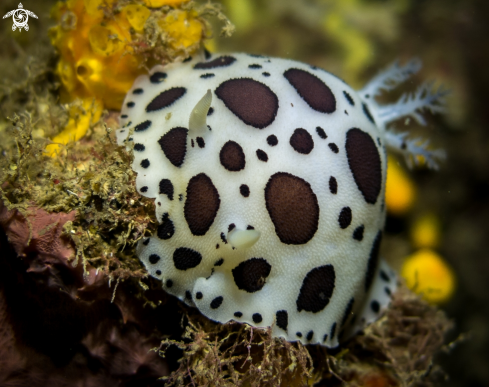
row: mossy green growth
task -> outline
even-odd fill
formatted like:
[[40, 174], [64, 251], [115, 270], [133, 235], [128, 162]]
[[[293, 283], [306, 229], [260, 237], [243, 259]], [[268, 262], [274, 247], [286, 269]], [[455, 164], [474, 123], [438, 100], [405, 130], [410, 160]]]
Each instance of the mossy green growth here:
[[145, 272], [134, 252], [137, 241], [152, 231], [155, 221], [153, 204], [138, 194], [134, 186], [135, 177], [130, 166], [132, 158], [131, 153], [116, 145], [109, 127], [103, 122], [96, 123], [90, 130], [89, 136], [85, 140], [66, 145], [65, 156], [53, 158], [46, 155], [44, 149], [49, 140], [35, 134], [48, 128], [61, 130], [66, 120], [66, 110], [41, 98], [39, 103], [48, 105], [51, 113], [42, 115], [34, 111], [27, 111], [10, 119], [12, 125], [4, 130], [2, 148], [4, 156], [1, 160], [0, 195], [5, 205], [10, 209], [17, 209], [25, 215], [28, 207], [33, 206], [51, 212], [76, 212], [75, 220], [66, 224], [65, 229], [75, 244], [76, 252], [73, 262], [75, 266], [80, 260], [84, 266], [89, 263], [94, 267], [104, 271], [110, 278], [119, 279], [144, 276]]
[[[443, 312], [427, 303], [402, 285], [393, 297], [392, 304], [383, 317], [368, 327], [365, 331], [346, 342], [342, 347], [331, 349], [316, 345], [304, 345], [299, 342], [288, 342], [280, 338], [272, 338], [271, 329], [260, 329], [238, 323], [218, 324], [208, 320], [194, 309], [185, 308], [185, 317], [181, 324], [187, 328], [181, 340], [164, 340], [156, 350], [164, 357], [170, 346], [178, 346], [183, 352], [179, 368], [168, 377], [162, 378], [171, 386], [198, 386], [235, 387], [284, 386], [288, 387], [309, 386], [363, 386], [375, 387], [412, 386], [425, 387], [434, 386], [445, 376], [439, 367], [433, 365], [433, 356], [443, 345], [445, 335], [452, 325]], [[445, 349], [453, 347], [451, 343]]]

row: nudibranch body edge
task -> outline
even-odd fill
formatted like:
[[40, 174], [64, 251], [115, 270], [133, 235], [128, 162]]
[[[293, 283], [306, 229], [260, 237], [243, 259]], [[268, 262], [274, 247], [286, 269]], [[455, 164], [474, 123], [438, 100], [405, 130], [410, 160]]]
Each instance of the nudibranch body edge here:
[[385, 217], [386, 146], [390, 145], [410, 156], [422, 155], [429, 164], [435, 156], [401, 135], [390, 134], [385, 127], [392, 119], [415, 114], [423, 107], [435, 106], [442, 96], [428, 93], [420, 105], [397, 106], [393, 114], [372, 100], [378, 91], [402, 80], [417, 69], [417, 61], [389, 69], [389, 76], [379, 77], [358, 93], [340, 79], [322, 69], [295, 61], [247, 54], [228, 54], [189, 59], [182, 63], [155, 67], [146, 75], [138, 77], [124, 102], [117, 138], [120, 145], [133, 143], [134, 159], [132, 167], [137, 173], [136, 185], [141, 195], [154, 199], [159, 226], [156, 234], [138, 243], [137, 253], [150, 275], [161, 280], [164, 289], [189, 305], [196, 307], [208, 318], [223, 323], [233, 320], [259, 327], [272, 327], [272, 335], [290, 340], [333, 347], [379, 317], [396, 288], [396, 275], [378, 255]]

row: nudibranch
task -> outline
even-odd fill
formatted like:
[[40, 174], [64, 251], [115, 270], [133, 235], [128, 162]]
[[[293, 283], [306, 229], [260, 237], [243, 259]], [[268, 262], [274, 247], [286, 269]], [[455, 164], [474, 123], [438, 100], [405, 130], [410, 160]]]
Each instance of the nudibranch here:
[[118, 143], [134, 150], [133, 170], [137, 173], [136, 186], [141, 195], [154, 199], [159, 224], [156, 234], [139, 242], [137, 253], [150, 275], [160, 280], [164, 289], [213, 320], [223, 323], [233, 320], [257, 327], [272, 327], [272, 335], [290, 340], [333, 347], [377, 318], [396, 289], [396, 275], [379, 256], [385, 214], [386, 146], [396, 149], [415, 162], [422, 156], [428, 165], [436, 166], [436, 155], [405, 136], [387, 131], [387, 124], [405, 115], [421, 121], [420, 109], [440, 110], [441, 91], [432, 93], [426, 85], [413, 96], [403, 97], [397, 104], [382, 106], [374, 98], [404, 80], [420, 68], [417, 60], [401, 66], [396, 63], [357, 92], [340, 79], [320, 68], [295, 61], [247, 54], [207, 55], [203, 58], [189, 58], [181, 63], [154, 67], [149, 74], [138, 77], [125, 99], [121, 113], [121, 129], [116, 131]]

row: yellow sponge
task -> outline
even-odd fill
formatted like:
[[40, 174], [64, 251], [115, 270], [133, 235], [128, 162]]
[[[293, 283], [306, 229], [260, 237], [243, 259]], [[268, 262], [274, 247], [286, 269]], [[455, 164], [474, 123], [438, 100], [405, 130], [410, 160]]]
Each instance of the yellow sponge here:
[[445, 262], [441, 256], [431, 249], [424, 248], [407, 257], [402, 267], [401, 274], [406, 281], [407, 286], [416, 293], [421, 294], [426, 301], [435, 304], [443, 303], [450, 299], [454, 291], [456, 281], [454, 273], [450, 266]]

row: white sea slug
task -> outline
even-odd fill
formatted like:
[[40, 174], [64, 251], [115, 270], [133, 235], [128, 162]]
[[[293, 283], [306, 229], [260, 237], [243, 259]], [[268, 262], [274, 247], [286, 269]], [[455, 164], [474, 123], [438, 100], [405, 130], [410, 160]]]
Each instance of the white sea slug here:
[[137, 188], [142, 195], [154, 199], [159, 226], [155, 235], [139, 243], [137, 253], [151, 275], [161, 281], [164, 289], [189, 305], [197, 307], [208, 318], [223, 323], [234, 320], [258, 327], [271, 327], [274, 336], [332, 347], [378, 317], [396, 287], [396, 275], [378, 256], [385, 216], [386, 147], [394, 147], [415, 162], [420, 154], [430, 166], [436, 166], [434, 154], [417, 145], [417, 140], [406, 141], [404, 134], [394, 134], [385, 129], [387, 124], [403, 116], [411, 116], [422, 122], [419, 110], [425, 107], [438, 112], [443, 92], [431, 93], [426, 87], [412, 97], [403, 97], [397, 104], [380, 106], [373, 99], [384, 89], [390, 89], [419, 69], [416, 60], [402, 67], [395, 64], [358, 92], [333, 75], [319, 68], [290, 60], [243, 54], [228, 54], [189, 59], [183, 63], [154, 67], [148, 76], [139, 76], [126, 97], [117, 136], [119, 145], [134, 143], [134, 161], [132, 167], [137, 173]]

